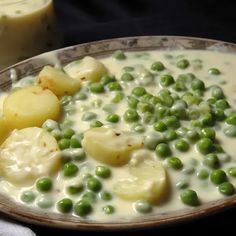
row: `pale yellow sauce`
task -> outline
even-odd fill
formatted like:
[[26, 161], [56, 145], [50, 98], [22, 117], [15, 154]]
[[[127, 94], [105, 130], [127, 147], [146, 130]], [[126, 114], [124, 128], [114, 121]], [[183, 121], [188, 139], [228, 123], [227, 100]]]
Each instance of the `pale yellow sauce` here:
[[[188, 73], [194, 73], [197, 77], [205, 82], [206, 87], [215, 84], [220, 85], [224, 92], [228, 101], [230, 102], [231, 108], [236, 109], [235, 93], [236, 91], [236, 82], [235, 78], [236, 72], [236, 56], [231, 54], [226, 54], [217, 52], [203, 51], [149, 51], [147, 56], [137, 57], [137, 53], [126, 53], [128, 59], [120, 61], [110, 57], [105, 58], [101, 60], [109, 70], [110, 73], [115, 75], [118, 80], [122, 74], [122, 68], [126, 66], [134, 66], [141, 65], [149, 70], [152, 63], [156, 61], [161, 61], [168, 68], [160, 74], [171, 73], [176, 79], [179, 74]], [[167, 200], [163, 203], [154, 207], [153, 213], [160, 214], [158, 213], [173, 211], [188, 207], [182, 203], [179, 197], [181, 191], [176, 188], [176, 183], [181, 180], [187, 180], [191, 188], [196, 191], [202, 204], [206, 203], [213, 200], [224, 198], [215, 185], [211, 183], [210, 179], [204, 180], [198, 179], [196, 175], [198, 170], [203, 169], [211, 170], [202, 164], [203, 156], [195, 149], [194, 145], [191, 145], [189, 151], [185, 153], [176, 151], [173, 146], [175, 142], [171, 142], [171, 147], [173, 154], [181, 159], [185, 168], [193, 166], [191, 162], [196, 159], [198, 163], [193, 174], [183, 174], [184, 171], [174, 170], [168, 167], [165, 160], [159, 159], [165, 167], [170, 180], [171, 191]], [[112, 200], [107, 202], [99, 200], [93, 205], [94, 209], [92, 214], [87, 216], [87, 218], [99, 221], [115, 221], [119, 218], [126, 219], [131, 219], [139, 214], [134, 209], [133, 202], [126, 201], [114, 196]], [[78, 132], [83, 132], [89, 129], [89, 122], [82, 121], [82, 116], [85, 110], [89, 110], [98, 114], [96, 119], [106, 124], [110, 123], [105, 120], [107, 113], [100, 108], [109, 103], [114, 96], [115, 92], [108, 92], [105, 94], [91, 94], [87, 100], [81, 101], [77, 101], [76, 106], [77, 110], [76, 114], [71, 115], [70, 119], [74, 122], [73, 128]], [[94, 173], [95, 166], [102, 165], [88, 156], [85, 161], [78, 165], [80, 170], [79, 175], [73, 178], [65, 178], [60, 172], [54, 179], [54, 190], [49, 194], [56, 202], [65, 197], [69, 197], [76, 202], [80, 198], [77, 196], [69, 196], [65, 191], [66, 186], [78, 183], [82, 181], [82, 177], [88, 173]], [[230, 138], [224, 135], [222, 131], [217, 131], [217, 139], [231, 159], [229, 162], [222, 162], [222, 169], [227, 170], [229, 167], [236, 166], [235, 148], [235, 138]], [[130, 176], [127, 165], [120, 167], [111, 167], [112, 171], [112, 177], [102, 181], [103, 186], [103, 190], [111, 191], [115, 182], [123, 178], [129, 178]], [[192, 64], [189, 68], [182, 70], [177, 68], [174, 61], [166, 58], [166, 54], [170, 54], [175, 58], [181, 54], [191, 62], [196, 59], [202, 60], [202, 69], [194, 70]], [[34, 185], [28, 188], [20, 189], [3, 180], [0, 183], [2, 193], [9, 195], [17, 201], [20, 201], [20, 195], [23, 190], [28, 189], [32, 189], [36, 192]], [[122, 115], [127, 108], [127, 102], [124, 100], [116, 105], [115, 113], [121, 115], [121, 121], [113, 126], [119, 129], [130, 131], [132, 124], [128, 124], [122, 120]], [[107, 215], [102, 212], [102, 207], [108, 204], [113, 205], [117, 211], [112, 215]], [[161, 88], [152, 84], [146, 86], [147, 91], [156, 95]], [[221, 72], [221, 75], [217, 76], [208, 75], [208, 69], [214, 67], [218, 68]], [[92, 107], [92, 103], [97, 99], [102, 99], [102, 106], [97, 108]], [[154, 131], [152, 125], [147, 125], [146, 129], [146, 133], [140, 135], [146, 135]], [[126, 91], [130, 91], [133, 88], [121, 81], [122, 86], [126, 87]], [[236, 187], [236, 178], [228, 176], [228, 178]], [[150, 152], [153, 158], [157, 158], [154, 152]], [[206, 91], [205, 98], [211, 96]], [[49, 210], [57, 211], [55, 207]], [[5, 95], [2, 95], [1, 101], [3, 100]], [[35, 202], [31, 207], [36, 207]]]

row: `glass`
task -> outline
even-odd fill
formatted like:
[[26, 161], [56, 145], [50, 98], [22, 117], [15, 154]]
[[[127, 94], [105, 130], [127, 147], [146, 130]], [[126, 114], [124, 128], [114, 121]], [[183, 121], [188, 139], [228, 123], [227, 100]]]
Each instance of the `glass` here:
[[19, 61], [33, 56], [38, 54], [58, 48], [62, 46], [62, 38], [55, 16], [53, 2], [52, 0], [4, 0], [0, 0], [0, 70]]

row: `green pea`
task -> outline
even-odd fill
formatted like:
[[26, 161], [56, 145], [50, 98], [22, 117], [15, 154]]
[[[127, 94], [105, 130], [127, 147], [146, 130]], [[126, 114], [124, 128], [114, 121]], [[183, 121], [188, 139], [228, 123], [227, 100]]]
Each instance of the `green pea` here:
[[212, 128], [203, 128], [200, 133], [201, 137], [204, 138], [208, 138], [212, 140], [214, 140], [215, 139], [216, 133], [214, 129]]
[[158, 118], [161, 119], [165, 117], [170, 115], [170, 110], [169, 108], [158, 104], [155, 108], [155, 112]]
[[67, 105], [73, 101], [71, 96], [63, 96], [60, 101], [61, 105], [63, 106]]
[[217, 155], [213, 153], [209, 153], [211, 154], [207, 154], [204, 158], [204, 159], [203, 163], [207, 166], [214, 169], [219, 168], [220, 164], [219, 160]]
[[97, 120], [93, 120], [90, 124], [91, 129], [92, 128], [101, 127], [103, 126], [103, 123]]
[[118, 91], [115, 96], [112, 100], [113, 103], [118, 103], [122, 101], [124, 97], [124, 93]]
[[62, 138], [61, 131], [58, 129], [54, 129], [56, 130], [52, 130], [51, 133], [54, 137], [56, 140], [60, 140]]
[[134, 71], [134, 67], [130, 66], [126, 66], [121, 69], [124, 69], [122, 70], [126, 72], [130, 72]]
[[137, 109], [135, 108], [137, 108], [138, 101], [139, 102], [136, 98], [129, 96], [128, 95], [128, 100], [127, 100], [129, 108]]
[[106, 120], [112, 123], [115, 123], [119, 122], [120, 117], [116, 114], [109, 114], [106, 118]]
[[61, 199], [57, 204], [57, 208], [60, 212], [64, 213], [68, 213], [72, 211], [73, 204], [72, 200], [68, 198], [63, 198], [65, 199]]
[[233, 184], [229, 182], [225, 182], [221, 183], [218, 187], [219, 192], [223, 194], [223, 195], [230, 196], [234, 194], [235, 192], [235, 188]]
[[189, 67], [190, 64], [188, 60], [184, 59], [180, 59], [182, 60], [177, 61], [176, 66], [181, 69], [187, 69], [185, 68]]
[[185, 174], [188, 175], [194, 174], [193, 173], [195, 172], [195, 168], [192, 166], [188, 166], [186, 167], [181, 171]]
[[160, 78], [160, 84], [164, 87], [170, 86], [171, 85], [175, 82], [173, 76], [172, 76], [168, 74], [164, 75], [161, 75]]
[[226, 118], [226, 123], [230, 125], [236, 125], [236, 114], [233, 114], [231, 115]]
[[189, 147], [189, 143], [185, 140], [184, 139], [180, 139], [176, 141], [175, 144], [175, 148], [180, 151], [184, 152], [188, 151]]
[[88, 178], [87, 183], [87, 188], [92, 191], [94, 192], [98, 192], [102, 189], [102, 185], [100, 181], [96, 178], [94, 177], [90, 177], [92, 178]]
[[228, 174], [233, 177], [236, 177], [236, 167], [232, 167], [228, 169]]
[[70, 162], [68, 163], [66, 163], [63, 167], [63, 175], [67, 177], [72, 177], [76, 175], [78, 173], [79, 169], [74, 163]]
[[211, 94], [213, 98], [218, 99], [223, 99], [224, 98], [224, 94], [222, 89], [218, 86], [214, 85], [216, 86], [212, 86], [211, 89]]
[[60, 124], [60, 128], [63, 129], [67, 128], [71, 128], [72, 124], [73, 126], [73, 121], [66, 119]]
[[81, 119], [83, 120], [81, 121], [90, 121], [94, 119], [96, 119], [97, 115], [96, 113], [92, 112], [87, 112], [85, 113], [84, 113]]
[[178, 181], [175, 185], [177, 188], [178, 189], [185, 189], [189, 187], [189, 185], [188, 181], [184, 180], [182, 180]]
[[90, 84], [89, 87], [90, 91], [93, 93], [102, 93], [106, 90], [104, 90], [104, 85], [99, 82], [94, 82]]
[[79, 100], [85, 100], [89, 97], [88, 96], [87, 94], [83, 92], [78, 92], [80, 93], [76, 93], [74, 96], [74, 100], [76, 101]]
[[170, 110], [171, 114], [179, 118], [180, 119], [186, 119], [187, 116], [186, 111], [187, 106], [186, 102], [182, 101], [178, 101], [177, 103], [172, 106]]
[[139, 120], [139, 118], [140, 118], [138, 114], [135, 110], [131, 109], [129, 109], [124, 113], [124, 117], [123, 115], [125, 121], [129, 123], [135, 122]]
[[167, 131], [167, 127], [165, 123], [161, 121], [159, 121], [155, 123], [153, 127], [155, 128], [153, 129], [160, 132], [164, 132], [166, 129]]
[[212, 150], [213, 152], [213, 148], [214, 148], [212, 140], [208, 138], [204, 138], [200, 139], [197, 143], [197, 148], [199, 152], [203, 154], [207, 154], [211, 152]]
[[48, 131], [49, 132], [54, 131], [52, 130], [56, 130], [60, 127], [58, 127], [58, 123], [56, 121], [49, 119], [47, 120], [43, 123], [42, 128]]
[[201, 121], [204, 127], [205, 126], [213, 126], [214, 124], [214, 119], [211, 113], [207, 113], [203, 115]]
[[106, 201], [110, 201], [112, 198], [112, 197], [111, 193], [110, 193], [106, 191], [101, 191], [99, 195], [102, 200]]
[[126, 72], [127, 73], [122, 74], [121, 79], [122, 81], [129, 82], [134, 80], [134, 78], [130, 73]]
[[125, 53], [121, 50], [116, 50], [113, 54], [112, 56], [114, 56], [112, 57], [118, 60], [125, 60], [126, 58], [126, 57]]
[[132, 130], [138, 133], [144, 133], [145, 131], [145, 126], [144, 126], [141, 124], [135, 124], [132, 128]]
[[22, 201], [26, 203], [31, 203], [35, 200], [36, 196], [35, 193], [29, 190], [27, 190], [22, 193], [20, 198], [21, 200]]
[[158, 61], [156, 62], [155, 62], [151, 65], [151, 69], [154, 71], [163, 71], [165, 68], [164, 64], [162, 62]]
[[81, 134], [76, 134], [72, 136], [70, 140], [70, 147], [75, 148], [81, 148], [81, 144], [82, 138], [83, 138]]
[[96, 202], [96, 198], [97, 198], [95, 193], [90, 191], [88, 191], [84, 193], [82, 197], [82, 200], [86, 201], [90, 203], [95, 203]]
[[80, 193], [84, 190], [84, 185], [83, 184], [80, 184], [76, 185], [71, 185], [66, 188], [66, 191], [71, 195], [76, 195]]
[[145, 103], [150, 103], [151, 105], [150, 101], [154, 96], [148, 93], [145, 94], [139, 98], [139, 101]]
[[121, 85], [117, 82], [111, 82], [107, 84], [107, 87], [109, 91], [118, 91], [122, 90], [122, 89]]
[[137, 212], [147, 214], [145, 213], [150, 213], [152, 210], [152, 205], [148, 202], [145, 200], [139, 200], [134, 203], [134, 207]]
[[163, 158], [169, 156], [171, 153], [171, 151], [169, 147], [166, 143], [159, 143], [156, 147], [155, 151], [158, 156]]
[[153, 112], [154, 108], [154, 106], [148, 103], [144, 102], [139, 102], [137, 105], [137, 110], [141, 112], [142, 113], [149, 112]]
[[229, 103], [224, 99], [221, 99], [217, 100], [215, 104], [216, 108], [222, 109], [222, 110], [226, 109], [230, 107]]
[[225, 172], [223, 170], [219, 169], [215, 170], [214, 169], [211, 173], [210, 178], [212, 182], [213, 183], [217, 185], [221, 184], [222, 183], [227, 181], [227, 177]]
[[146, 91], [144, 87], [135, 87], [132, 91], [132, 93], [131, 91], [132, 95], [134, 95], [138, 97], [140, 97], [144, 95], [145, 93], [146, 95]]
[[165, 133], [165, 139], [168, 141], [172, 141], [176, 139], [177, 137], [177, 133], [173, 130], [167, 130]]
[[104, 109], [102, 110], [108, 113], [112, 113], [116, 110], [116, 106], [113, 104], [107, 104], [105, 105], [104, 105], [102, 109]]
[[186, 132], [186, 136], [188, 139], [189, 140], [192, 142], [197, 142], [195, 141], [199, 140], [200, 136], [198, 132], [195, 130], [189, 130]]
[[61, 150], [66, 149], [70, 147], [70, 139], [62, 138], [64, 139], [59, 140], [58, 143], [59, 147]]
[[43, 196], [39, 197], [37, 201], [37, 205], [41, 208], [45, 209], [47, 208], [51, 208], [54, 204], [54, 202], [52, 198], [48, 196]]
[[184, 91], [188, 90], [187, 89], [185, 82], [181, 81], [177, 81], [173, 84], [172, 88], [176, 91], [179, 92]]
[[202, 169], [198, 171], [197, 176], [199, 179], [204, 180], [208, 178], [209, 177], [209, 173], [206, 169]]
[[178, 170], [182, 168], [183, 167], [183, 163], [182, 162], [179, 158], [175, 157], [171, 157], [167, 158], [167, 164], [172, 168], [176, 170]]
[[213, 110], [213, 118], [218, 121], [223, 121], [225, 119], [225, 115], [224, 110], [216, 108], [216, 109]]
[[154, 133], [156, 134], [150, 134], [146, 135], [144, 141], [144, 145], [147, 149], [151, 150], [155, 150], [157, 145], [158, 145], [158, 144], [163, 142], [163, 137], [161, 135]]
[[231, 138], [236, 137], [236, 126], [234, 125], [230, 125], [226, 127], [223, 131], [226, 136], [231, 137]]
[[106, 85], [111, 82], [115, 82], [116, 80], [116, 78], [112, 75], [106, 75], [102, 76], [102, 77], [100, 81], [101, 84], [105, 86]]
[[185, 137], [187, 133], [188, 129], [185, 127], [181, 127], [176, 130], [177, 135], [181, 137]]
[[87, 215], [91, 213], [92, 211], [92, 207], [90, 203], [85, 200], [81, 200], [77, 202], [76, 202], [74, 206], [74, 213], [79, 216], [83, 216], [82, 217]]
[[114, 213], [115, 212], [115, 208], [111, 205], [108, 205], [103, 207], [103, 211], [105, 214], [109, 214], [109, 215]]
[[103, 178], [109, 178], [111, 176], [111, 172], [110, 168], [109, 168], [105, 166], [97, 166], [95, 170], [95, 174], [100, 177]]
[[143, 116], [143, 123], [148, 124], [153, 124], [156, 120], [156, 116], [151, 112], [145, 112]]
[[199, 199], [197, 194], [194, 190], [190, 189], [187, 189], [183, 191], [180, 196], [181, 199], [184, 204], [192, 206], [196, 206], [199, 205]]
[[180, 123], [176, 116], [172, 115], [174, 116], [166, 116], [163, 121], [166, 125], [168, 128], [172, 128], [175, 129], [179, 127], [180, 127]]
[[216, 68], [210, 68], [208, 71], [209, 74], [213, 75], [217, 75], [221, 74], [220, 70]]
[[61, 133], [63, 137], [63, 138], [68, 139], [70, 139], [75, 133], [75, 131], [74, 130], [70, 128], [65, 128], [67, 129], [63, 129], [61, 132]]
[[193, 90], [201, 90], [201, 91], [205, 90], [205, 85], [203, 81], [199, 79], [194, 79], [191, 84], [192, 91]]
[[152, 96], [149, 101], [151, 103], [149, 104], [155, 105], [159, 103], [160, 105], [161, 103], [161, 99], [160, 98], [156, 96]]
[[51, 190], [53, 186], [53, 183], [51, 179], [47, 177], [44, 177], [40, 178], [38, 181], [37, 179], [36, 186], [37, 190], [41, 192], [47, 192]]

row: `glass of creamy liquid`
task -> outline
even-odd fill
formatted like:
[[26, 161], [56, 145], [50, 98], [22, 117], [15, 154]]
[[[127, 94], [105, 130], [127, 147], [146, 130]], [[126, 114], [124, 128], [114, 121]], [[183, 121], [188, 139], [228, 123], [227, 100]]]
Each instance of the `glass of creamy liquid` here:
[[62, 46], [62, 37], [55, 17], [53, 4], [53, 0], [0, 0], [0, 70], [17, 62], [41, 53], [58, 48]]

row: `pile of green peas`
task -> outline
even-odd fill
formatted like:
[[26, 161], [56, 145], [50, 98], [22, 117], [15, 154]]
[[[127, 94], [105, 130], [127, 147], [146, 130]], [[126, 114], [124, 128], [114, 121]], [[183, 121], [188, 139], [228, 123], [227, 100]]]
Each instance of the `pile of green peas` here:
[[[110, 95], [111, 99], [109, 104], [104, 104], [101, 99], [94, 101], [92, 106], [101, 112], [105, 112], [106, 116], [103, 120], [97, 120], [98, 114], [86, 108], [82, 116], [82, 122], [89, 122], [91, 128], [100, 127], [106, 124], [116, 125], [117, 123], [124, 122], [129, 125], [131, 131], [144, 136], [144, 147], [154, 152], [158, 160], [162, 160], [168, 168], [174, 171], [182, 172], [184, 176], [194, 175], [201, 181], [207, 181], [214, 185], [222, 195], [230, 196], [235, 193], [235, 188], [229, 179], [236, 177], [236, 167], [232, 166], [227, 170], [223, 169], [223, 163], [220, 157], [224, 151], [217, 139], [216, 125], [221, 124], [224, 133], [227, 137], [236, 138], [236, 112], [229, 113], [230, 105], [221, 87], [217, 85], [207, 87], [202, 79], [191, 73], [187, 73], [186, 69], [197, 66], [198, 70], [202, 70], [202, 62], [197, 60], [193, 62], [181, 57], [171, 58], [180, 72], [176, 77], [169, 73], [167, 65], [158, 60], [150, 64], [150, 68], [145, 68], [149, 79], [147, 85], [155, 86], [161, 89], [153, 94], [139, 81], [135, 65], [126, 65], [123, 69], [123, 73], [119, 79], [112, 75], [104, 75], [99, 82], [91, 82], [74, 96], [65, 96], [61, 98], [61, 104], [65, 115], [61, 123], [49, 120], [43, 124], [43, 128], [52, 133], [57, 140], [63, 155], [63, 163], [62, 172], [65, 178], [72, 178], [80, 174], [79, 165], [86, 157], [81, 144], [84, 135], [73, 130], [73, 125], [69, 117], [76, 113], [76, 101], [86, 102], [91, 94], [99, 96], [106, 94]], [[26, 203], [31, 203], [38, 199], [38, 205], [42, 208], [48, 208], [56, 205], [58, 211], [64, 213], [73, 213], [79, 216], [85, 216], [93, 211], [93, 205], [99, 200], [106, 202], [112, 200], [112, 194], [104, 189], [103, 181], [112, 175], [110, 168], [105, 166], [97, 166], [94, 173], [83, 179], [82, 183], [75, 185], [67, 186], [66, 192], [68, 196], [60, 200], [56, 204], [51, 199], [40, 199], [40, 193], [48, 193], [53, 190], [53, 181], [46, 176], [36, 181], [36, 192], [28, 190], [22, 193], [21, 200]], [[196, 191], [191, 188], [191, 184], [186, 179], [176, 182], [176, 188], [180, 191], [179, 195], [182, 202], [187, 205], [198, 206], [201, 202]], [[202, 158], [201, 163], [188, 165], [181, 160], [181, 153], [187, 152], [194, 147]], [[150, 213], [154, 207], [143, 199], [134, 203], [134, 209], [140, 213]], [[128, 57], [123, 51], [118, 50], [111, 56], [118, 61], [126, 61]], [[101, 210], [106, 214], [113, 214], [116, 207], [108, 203]], [[216, 68], [209, 68], [208, 72], [210, 76], [221, 76], [221, 71]], [[126, 108], [123, 114], [116, 114], [116, 107], [125, 104]], [[70, 196], [79, 198], [75, 201]], [[206, 99], [206, 93], [211, 95]], [[126, 91], [127, 85], [130, 89]]]

